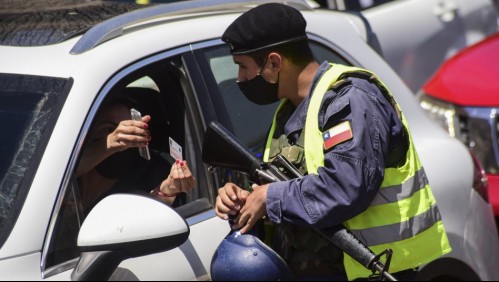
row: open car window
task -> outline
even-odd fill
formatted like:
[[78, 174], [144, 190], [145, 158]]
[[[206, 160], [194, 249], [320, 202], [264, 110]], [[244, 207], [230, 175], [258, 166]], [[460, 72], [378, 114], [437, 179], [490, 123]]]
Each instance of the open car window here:
[[[130, 193], [147, 195], [151, 196], [150, 191], [159, 186], [168, 176], [172, 165], [176, 159], [171, 155], [172, 141], [182, 148], [182, 159], [187, 161], [189, 167], [197, 181], [196, 185], [189, 193], [183, 193], [176, 197], [172, 205], [182, 217], [187, 218], [212, 208], [211, 194], [207, 188], [200, 150], [200, 140], [196, 140], [192, 135], [193, 122], [186, 106], [185, 95], [182, 85], [182, 80], [186, 79], [176, 65], [180, 64], [176, 58], [174, 64], [171, 60], [157, 62], [129, 73], [118, 81], [106, 95], [96, 112], [95, 116], [89, 115], [91, 124], [78, 157], [79, 161], [77, 167], [73, 173], [69, 186], [65, 188], [66, 192], [62, 206], [58, 214], [47, 256], [46, 265], [47, 273], [56, 273], [62, 269], [73, 266], [79, 256], [79, 251], [76, 241], [81, 224], [92, 207], [108, 195], [116, 193]], [[78, 175], [78, 166], [81, 162], [86, 146], [92, 142], [93, 135], [100, 113], [106, 110], [106, 105], [115, 98], [124, 99], [132, 102], [134, 108], [144, 116], [151, 116], [148, 129], [152, 138], [148, 146], [151, 157], [149, 161], [141, 158], [137, 148], [131, 148], [127, 150], [134, 159], [130, 166], [124, 166], [127, 172], [121, 175], [111, 184], [101, 181], [97, 186], [86, 174]], [[92, 189], [104, 189], [91, 201], [87, 201]], [[92, 174], [98, 173], [103, 175], [94, 168]]]
[[[257, 105], [248, 100], [240, 90], [236, 83], [238, 71], [238, 67], [234, 62], [227, 46], [223, 45], [200, 50], [198, 58], [201, 58], [211, 71], [218, 87], [220, 97], [213, 97], [214, 99], [219, 98], [223, 101], [222, 107], [218, 107], [217, 111], [222, 112], [226, 112], [226, 116], [230, 117], [228, 121], [222, 121], [224, 126], [232, 130], [237, 137], [241, 141], [253, 151], [257, 157], [261, 157], [266, 136], [272, 120], [274, 113], [280, 103], [278, 102], [268, 105]], [[326, 60], [332, 63], [350, 64], [338, 54], [320, 43], [312, 42], [311, 47], [315, 57], [318, 62], [322, 62]]]
[[[234, 62], [228, 46], [226, 45], [220, 45], [212, 47], [198, 50], [196, 50], [196, 55], [202, 66], [203, 70], [208, 70], [213, 76], [214, 84], [218, 88], [212, 96], [218, 116], [227, 117], [227, 119], [221, 119], [220, 123], [230, 131], [244, 144], [251, 150], [256, 157], [261, 158], [263, 153], [267, 134], [271, 124], [274, 114], [280, 102], [278, 102], [268, 105], [257, 105], [248, 100], [240, 90], [236, 83], [238, 71], [238, 67]], [[352, 65], [340, 55], [319, 42], [311, 41], [311, 49], [317, 61], [322, 62], [326, 60], [332, 63], [338, 63], [346, 65]], [[223, 168], [218, 168], [218, 182], [223, 183], [230, 181], [235, 183], [241, 187], [248, 187], [247, 176], [238, 172], [228, 171]]]

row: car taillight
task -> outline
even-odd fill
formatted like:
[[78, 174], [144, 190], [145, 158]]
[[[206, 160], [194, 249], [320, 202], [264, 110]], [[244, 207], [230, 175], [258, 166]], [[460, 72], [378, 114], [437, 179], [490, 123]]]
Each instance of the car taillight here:
[[484, 169], [483, 169], [481, 164], [480, 162], [471, 151], [470, 153], [472, 157], [474, 166], [474, 170], [473, 189], [487, 202], [489, 202], [488, 193], [488, 179]]

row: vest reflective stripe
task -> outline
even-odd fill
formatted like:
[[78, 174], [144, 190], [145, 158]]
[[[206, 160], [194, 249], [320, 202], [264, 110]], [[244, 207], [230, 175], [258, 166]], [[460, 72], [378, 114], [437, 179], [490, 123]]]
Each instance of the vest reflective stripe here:
[[429, 184], [425, 173], [422, 167], [415, 175], [406, 180], [403, 184], [393, 185], [394, 186], [381, 187], [380, 191], [375, 197], [370, 206], [375, 206], [390, 203], [394, 203], [404, 199], [410, 198], [415, 193], [426, 187]]
[[[394, 252], [390, 268], [391, 273], [416, 267], [447, 253], [451, 250], [434, 198], [413, 144], [409, 133], [410, 142], [405, 164], [397, 168], [386, 168], [384, 172], [384, 179], [379, 192], [370, 206], [362, 213], [343, 223], [348, 229], [352, 231], [377, 254], [390, 247]], [[306, 117], [304, 149], [307, 169], [309, 174], [317, 174], [319, 168], [324, 165], [324, 159], [323, 140], [318, 118], [323, 96], [344, 73], [359, 72], [375, 76], [371, 73], [362, 69], [340, 65], [333, 65], [330, 69], [323, 74], [313, 91]], [[372, 273], [350, 257], [345, 254], [344, 263], [349, 280], [361, 277], [367, 277]], [[270, 146], [275, 128], [276, 117], [284, 101], [274, 115], [274, 122], [268, 137], [264, 160], [268, 161]], [[393, 99], [387, 89], [381, 81], [375, 80], [384, 89], [388, 99]], [[401, 118], [404, 128], [409, 129], [402, 113]], [[393, 102], [397, 110], [401, 112], [397, 103]]]
[[[435, 204], [436, 202], [432, 194], [428, 194], [427, 189], [422, 189], [409, 198], [394, 203], [384, 204], [386, 205], [371, 206], [363, 212], [345, 223], [349, 229], [363, 229], [383, 225], [387, 225], [408, 220], [412, 217], [425, 212], [430, 206]], [[429, 186], [424, 187], [429, 189]]]
[[[395, 244], [383, 244], [368, 247], [376, 254], [379, 254], [388, 248], [392, 249], [393, 254], [389, 270], [391, 274], [407, 269], [402, 266], [408, 266], [415, 267], [439, 258], [442, 255], [450, 252], [447, 236], [436, 236], [436, 234], [445, 234], [445, 230], [441, 220], [428, 229], [422, 232], [416, 236], [405, 240], [399, 241]], [[362, 266], [355, 260], [345, 253], [344, 263], [349, 281], [359, 277], [367, 277], [373, 273]]]
[[413, 217], [412, 217], [405, 221], [392, 224], [369, 228], [365, 228], [361, 230], [350, 229], [350, 231], [369, 246], [374, 246], [382, 244], [389, 244], [396, 241], [408, 239], [417, 235], [430, 228], [435, 224], [435, 220], [441, 220], [440, 214], [436, 205], [432, 205], [430, 209]]

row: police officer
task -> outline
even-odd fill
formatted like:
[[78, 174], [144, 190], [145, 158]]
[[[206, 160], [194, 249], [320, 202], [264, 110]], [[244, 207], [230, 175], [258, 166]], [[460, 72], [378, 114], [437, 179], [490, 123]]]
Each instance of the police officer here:
[[278, 227], [277, 237], [272, 247], [285, 259], [296, 277], [323, 276], [353, 280], [370, 276], [371, 272], [313, 231], [343, 224], [377, 254], [388, 248], [394, 251], [389, 271], [401, 279], [415, 279], [417, 267], [451, 251], [442, 221], [423, 168], [413, 144], [406, 120], [389, 91], [374, 74], [366, 70], [325, 62], [319, 64], [313, 57], [305, 30], [307, 22], [299, 11], [283, 4], [267, 3], [256, 7], [244, 13], [227, 28], [222, 38], [230, 47], [234, 62], [239, 66], [238, 85], [247, 98], [257, 104], [267, 104], [282, 100], [272, 123], [264, 154], [264, 161], [269, 161], [279, 154], [283, 155], [305, 174], [303, 178], [253, 187], [251, 194], [230, 182], [220, 189], [215, 209], [218, 216], [225, 219], [234, 216], [234, 228], [245, 234], [263, 217]]

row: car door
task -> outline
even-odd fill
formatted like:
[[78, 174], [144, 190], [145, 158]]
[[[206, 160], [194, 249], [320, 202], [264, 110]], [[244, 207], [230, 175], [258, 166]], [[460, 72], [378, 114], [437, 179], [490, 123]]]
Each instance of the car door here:
[[[89, 133], [96, 121], [97, 114], [111, 96], [118, 93], [139, 102], [143, 114], [151, 115], [152, 119], [149, 126], [153, 139], [149, 144], [150, 152], [169, 160], [171, 145], [170, 138], [182, 147], [183, 156], [197, 180], [197, 184], [190, 192], [176, 198], [175, 210], [188, 222], [190, 233], [188, 240], [180, 247], [166, 252], [125, 260], [110, 279], [117, 280], [209, 280], [209, 268], [212, 256], [221, 240], [229, 233], [229, 224], [215, 216], [213, 206], [216, 194], [216, 187], [208, 170], [201, 160], [201, 149], [203, 129], [199, 108], [193, 96], [186, 69], [183, 62], [189, 60], [190, 53], [183, 47], [151, 57], [147, 58], [127, 67], [112, 76], [97, 97], [89, 112], [76, 146], [66, 174], [61, 194], [62, 203], [54, 212], [54, 222], [47, 234], [47, 246], [43, 252], [42, 269], [44, 278], [59, 279], [62, 272], [66, 278], [67, 272], [72, 270], [78, 262], [80, 253], [76, 243], [79, 230], [86, 214], [82, 208], [82, 183], [76, 175], [78, 163], [88, 141]], [[154, 187], [145, 187], [147, 192]]]

